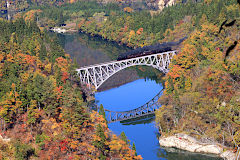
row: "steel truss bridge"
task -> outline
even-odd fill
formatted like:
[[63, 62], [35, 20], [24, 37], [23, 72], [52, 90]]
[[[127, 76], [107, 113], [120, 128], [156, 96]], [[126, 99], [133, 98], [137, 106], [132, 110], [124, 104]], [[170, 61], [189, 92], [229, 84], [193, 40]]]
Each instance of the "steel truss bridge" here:
[[162, 72], [166, 73], [168, 72], [168, 68], [172, 58], [178, 52], [176, 51], [170, 51], [166, 52], [149, 55], [133, 58], [118, 61], [114, 61], [83, 67], [76, 70], [77, 71], [80, 78], [81, 83], [84, 84], [95, 86], [96, 91], [105, 81], [116, 73], [124, 69], [132, 66], [143, 65], [150, 66], [159, 70]]
[[160, 97], [163, 90], [161, 90], [156, 96], [145, 104], [140, 107], [137, 108], [132, 110], [126, 111], [112, 111], [105, 109], [106, 118], [109, 124], [110, 123], [120, 121], [132, 119], [140, 117], [147, 115], [154, 114], [156, 110], [160, 107], [160, 102], [159, 104], [158, 100]]

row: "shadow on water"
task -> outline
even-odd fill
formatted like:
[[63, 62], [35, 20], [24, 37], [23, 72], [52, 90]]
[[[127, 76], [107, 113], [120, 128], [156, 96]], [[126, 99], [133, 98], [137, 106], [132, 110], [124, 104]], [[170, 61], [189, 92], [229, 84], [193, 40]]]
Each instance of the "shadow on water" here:
[[222, 158], [218, 157], [217, 157], [214, 155], [207, 154], [209, 155], [203, 154], [199, 154], [185, 151], [174, 148], [168, 148], [162, 147], [158, 149], [157, 156], [160, 158], [164, 158], [168, 160], [223, 160]]
[[[168, 160], [224, 160], [221, 158], [215, 156], [217, 155], [194, 153], [178, 149], [174, 148], [170, 148], [162, 147], [157, 149], [157, 156], [159, 159], [163, 159], [164, 158]], [[126, 125], [130, 125], [149, 124], [155, 121], [155, 115], [153, 114], [151, 115], [149, 115], [141, 117], [123, 121], [120, 121], [120, 122], [123, 126]], [[158, 139], [160, 135], [159, 132], [155, 131], [156, 140], [157, 139]]]
[[[123, 46], [118, 45], [116, 42], [111, 42], [101, 39], [103, 38], [97, 37], [92, 37], [87, 34], [82, 33], [66, 34], [57, 34], [53, 32], [49, 33], [51, 34], [55, 34], [57, 35], [59, 40], [59, 44], [64, 47], [65, 51], [70, 55], [73, 61], [77, 62], [78, 66], [79, 67], [106, 62], [114, 60], [121, 53], [130, 50], [130, 48]], [[137, 73], [138, 72], [134, 69], [126, 69], [119, 72], [113, 76], [108, 79], [106, 83], [102, 83], [104, 84], [99, 88], [99, 91], [101, 91], [121, 86], [122, 85], [133, 81], [140, 78]]]
[[147, 124], [152, 123], [155, 119], [155, 115], [153, 114], [149, 115], [148, 115], [140, 117], [127, 120], [120, 121], [121, 124], [124, 125], [132, 125], [143, 124]]
[[[174, 148], [170, 148], [162, 147], [160, 148], [158, 148], [157, 155], [158, 158], [160, 159], [164, 158], [168, 160], [223, 160], [223, 159], [210, 154], [202, 154], [194, 153], [178, 149]], [[141, 117], [123, 121], [121, 121], [119, 122], [123, 125], [135, 125], [144, 124], [148, 124], [152, 123], [155, 119], [155, 115], [153, 114], [151, 115], [149, 115]], [[155, 131], [156, 139], [158, 139], [159, 135], [160, 137], [159, 132]]]
[[[72, 53], [77, 53], [75, 49], [82, 49], [86, 48], [89, 51], [93, 51], [99, 53], [103, 53], [108, 57], [107, 60], [114, 60], [122, 53], [132, 50], [132, 49], [126, 46], [119, 45], [118, 43], [104, 40], [100, 37], [96, 36], [93, 37], [87, 34], [79, 32], [80, 33], [72, 34], [57, 34], [60, 41], [60, 43], [65, 49], [65, 50], [73, 57], [77, 56]], [[69, 52], [72, 51], [75, 50], [75, 52]], [[99, 62], [97, 63], [101, 63], [103, 62]]]

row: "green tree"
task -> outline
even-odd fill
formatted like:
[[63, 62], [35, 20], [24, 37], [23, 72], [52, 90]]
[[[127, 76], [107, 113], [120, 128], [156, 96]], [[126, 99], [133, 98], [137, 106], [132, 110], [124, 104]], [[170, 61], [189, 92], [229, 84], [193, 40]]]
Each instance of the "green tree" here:
[[106, 121], [107, 123], [105, 111], [103, 105], [101, 103], [99, 110], [99, 114], [103, 116], [103, 117]]
[[132, 145], [132, 150], [136, 151], [135, 152], [135, 156], [137, 156], [136, 147], [134, 141]]
[[107, 144], [106, 146], [107, 139], [104, 133], [104, 131], [101, 125], [99, 123], [96, 128], [96, 136], [100, 137], [99, 138], [99, 139], [94, 141], [93, 144], [94, 146], [98, 148], [101, 152], [100, 157], [98, 158], [102, 159], [106, 159], [106, 156], [104, 155], [106, 148], [107, 150]]
[[127, 143], [125, 144], [129, 144], [129, 140], [128, 140], [126, 135], [123, 130], [120, 135], [120, 138], [125, 142]]

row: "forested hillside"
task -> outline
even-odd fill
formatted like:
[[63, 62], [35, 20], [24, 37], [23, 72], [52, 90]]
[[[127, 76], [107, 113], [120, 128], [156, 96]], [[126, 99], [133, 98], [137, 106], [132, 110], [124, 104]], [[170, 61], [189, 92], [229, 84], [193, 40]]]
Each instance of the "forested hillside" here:
[[[61, 6], [65, 4], [73, 4], [78, 2], [83, 3], [81, 2], [86, 2], [85, 0], [1, 0], [0, 5], [0, 11], [2, 10], [6, 10], [7, 8], [7, 3], [8, 1], [10, 5], [8, 9], [18, 11], [22, 11], [30, 7], [35, 6]], [[100, 5], [104, 5], [109, 3], [113, 3], [121, 7], [133, 7], [133, 8], [141, 10], [142, 9], [158, 9], [158, 2], [154, 1], [138, 0], [88, 0], [87, 2], [96, 2]], [[162, 1], [164, 6], [165, 1], [161, 0]], [[174, 0], [169, 0], [172, 1], [176, 1]]]
[[[197, 138], [203, 142], [218, 144], [235, 149], [235, 152], [240, 150], [240, 87], [240, 43], [240, 21], [239, 17], [235, 19], [227, 19], [227, 17], [220, 27], [204, 18], [200, 27], [192, 32], [188, 39], [184, 42], [183, 46], [177, 56], [175, 56], [170, 65], [170, 70], [164, 79], [166, 80], [165, 85], [165, 94], [159, 99], [163, 106], [156, 112], [156, 119], [161, 135], [172, 135], [181, 132], [185, 133]], [[238, 6], [232, 5], [231, 9]], [[227, 15], [221, 14], [222, 18]]]
[[[189, 34], [193, 29], [201, 27], [201, 21], [207, 20], [215, 24], [219, 25], [226, 19], [231, 19], [239, 16], [238, 6], [235, 0], [223, 1], [225, 0], [218, 0], [216, 1], [206, 2], [202, 2], [194, 3], [191, 1], [187, 3], [175, 5], [171, 7], [165, 8], [161, 13], [157, 14], [151, 15], [149, 11], [139, 11], [127, 10], [124, 12], [120, 12], [112, 11], [110, 15], [105, 17], [108, 19], [104, 21], [98, 21], [97, 16], [82, 19], [78, 26], [83, 31], [89, 33], [93, 35], [99, 35], [106, 39], [111, 41], [115, 41], [126, 44], [132, 47], [138, 47], [146, 45], [150, 45], [156, 43], [160, 41], [166, 37], [171, 41], [179, 39]], [[175, 33], [171, 33], [174, 28], [175, 28]]]
[[36, 18], [29, 19], [20, 17], [12, 21], [0, 20], [0, 98], [0, 159], [29, 159], [30, 157], [36, 159], [93, 159], [97, 158], [102, 159], [110, 158], [131, 159], [141, 159], [141, 156], [135, 156], [135, 151], [131, 149], [129, 144], [125, 139], [127, 138], [122, 139], [110, 133], [105, 120], [102, 115], [95, 112], [89, 112], [86, 107], [88, 102], [84, 101], [79, 83], [73, 71], [74, 66], [69, 56], [63, 50], [58, 43], [56, 37], [50, 36], [38, 28], [34, 19]]
[[[60, 26], [65, 23], [76, 23], [79, 30], [88, 33], [93, 36], [100, 36], [104, 39], [124, 44], [134, 48], [161, 42], [175, 41], [186, 36], [189, 36], [178, 49], [179, 53], [172, 60], [169, 71], [164, 78], [165, 92], [159, 101], [164, 105], [156, 112], [156, 121], [161, 134], [166, 136], [178, 133], [185, 133], [194, 137], [203, 142], [208, 142], [221, 145], [239, 152], [240, 148], [240, 43], [240, 11], [240, 7], [236, 0], [210, 0], [194, 1], [190, 0], [170, 7], [164, 8], [161, 13], [153, 13], [146, 10], [138, 10], [128, 7], [122, 7], [114, 3], [109, 3], [105, 5], [100, 5], [96, 2], [56, 1], [32, 1], [35, 10], [28, 11], [25, 16], [9, 22], [0, 19], [0, 98], [1, 136], [11, 138], [9, 143], [7, 138], [0, 141], [4, 141], [0, 146], [0, 157], [9, 157], [17, 159], [22, 159], [30, 157], [39, 157], [59, 159], [105, 158], [142, 159], [137, 157], [125, 141], [114, 135], [110, 134], [105, 121], [103, 117], [94, 112], [90, 113], [86, 110], [87, 103], [82, 97], [82, 91], [73, 71], [74, 66], [69, 57], [58, 44], [56, 38], [48, 36], [43, 30], [51, 27]], [[154, 73], [153, 76], [161, 78], [162, 74], [156, 71], [149, 70], [142, 67], [138, 70]], [[41, 30], [37, 27], [41, 25]]]
[[59, 7], [54, 7], [50, 9], [47, 7], [37, 7], [43, 11], [39, 14], [40, 20], [40, 25], [48, 27], [52, 27], [60, 25], [64, 23], [76, 23], [79, 30], [94, 35], [98, 35], [105, 39], [128, 45], [129, 46], [134, 48], [152, 44], [164, 41], [170, 41], [177, 40], [191, 33], [196, 28], [200, 28], [203, 21], [207, 20], [219, 26], [227, 19], [233, 19], [239, 16], [239, 12], [236, 0], [231, 0], [227, 1], [223, 0], [218, 0], [216, 1], [201, 1], [197, 2], [193, 1], [188, 1], [185, 3], [178, 3], [170, 7], [166, 7], [159, 13], [153, 13], [148, 10], [135, 10], [129, 7], [122, 8], [118, 5], [114, 3], [109, 3], [105, 5], [100, 5], [96, 2], [77, 2], [73, 4], [66, 4]]

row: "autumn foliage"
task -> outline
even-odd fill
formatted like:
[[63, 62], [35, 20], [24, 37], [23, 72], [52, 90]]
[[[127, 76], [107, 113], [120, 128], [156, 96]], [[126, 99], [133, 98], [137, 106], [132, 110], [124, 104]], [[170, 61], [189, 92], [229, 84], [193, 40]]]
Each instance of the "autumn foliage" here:
[[[78, 80], [73, 72], [73, 65], [70, 58], [57, 43], [55, 37], [50, 37], [47, 33], [40, 31], [36, 25], [31, 12], [28, 12], [24, 18], [17, 19], [12, 22], [0, 20], [1, 35], [0, 38], [0, 126], [0, 135], [6, 138], [11, 138], [10, 142], [3, 142], [0, 137], [0, 159], [10, 158], [11, 159], [29, 159], [30, 157], [36, 159], [103, 159], [117, 158], [126, 159], [142, 159], [141, 156], [135, 156], [135, 151], [131, 150], [129, 144], [125, 143], [118, 137], [110, 133], [104, 118], [96, 112], [90, 113], [86, 108], [87, 103], [82, 97], [82, 93]], [[112, 147], [117, 144], [119, 148]]]
[[[170, 70], [165, 78], [165, 94], [160, 98], [160, 102], [164, 105], [156, 113], [156, 118], [161, 134], [173, 134], [177, 132], [186, 132], [190, 135], [195, 137], [204, 142], [207, 141], [222, 144], [223, 146], [235, 148], [239, 147], [240, 143], [240, 138], [239, 134], [240, 128], [240, 118], [239, 113], [240, 109], [239, 96], [239, 87], [240, 81], [239, 72], [236, 72], [237, 68], [239, 69], [239, 58], [240, 52], [239, 37], [235, 36], [240, 32], [237, 28], [239, 24], [239, 18], [237, 23], [231, 27], [220, 30], [220, 27], [207, 21], [202, 24], [200, 28], [193, 31], [183, 45], [178, 54], [174, 57], [170, 66]], [[234, 43], [236, 47], [231, 47]]]

